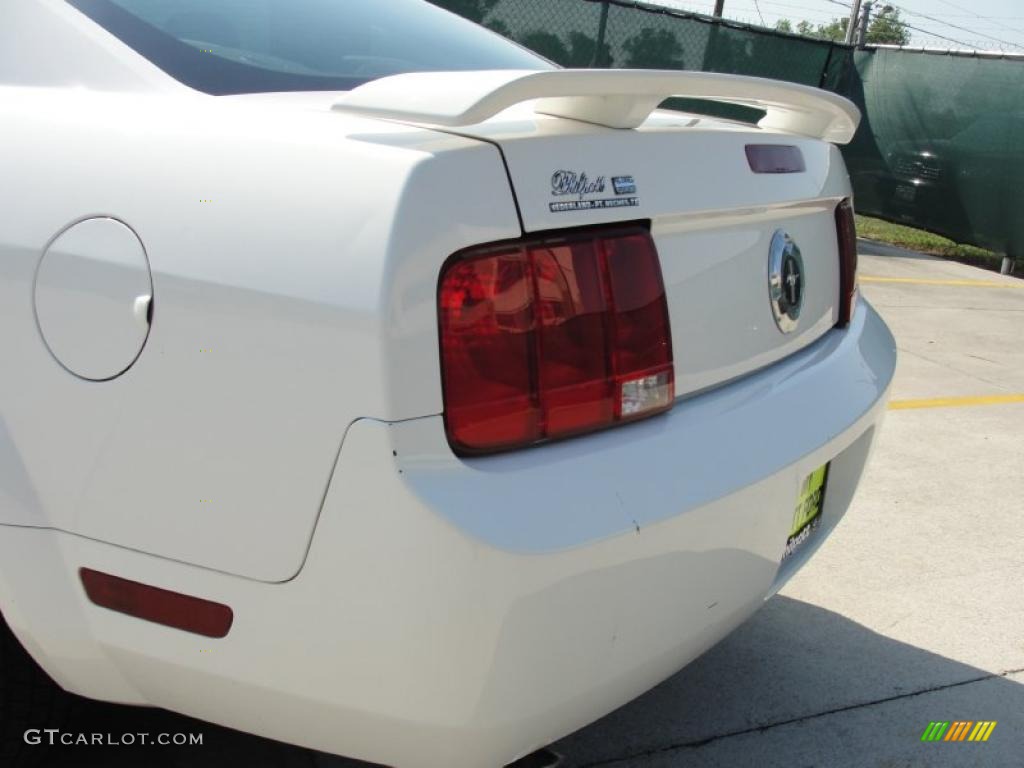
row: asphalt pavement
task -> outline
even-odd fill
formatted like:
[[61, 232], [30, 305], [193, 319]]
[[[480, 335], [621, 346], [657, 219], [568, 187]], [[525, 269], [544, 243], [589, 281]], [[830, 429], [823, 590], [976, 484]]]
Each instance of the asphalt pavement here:
[[[846, 518], [808, 566], [741, 628], [697, 661], [644, 696], [553, 746], [569, 767], [662, 768], [852, 766], [1024, 766], [1024, 281], [909, 252], [862, 242], [861, 290], [892, 327], [900, 350], [893, 400], [862, 486]], [[203, 748], [68, 750], [52, 753], [48, 766], [222, 766], [351, 768], [358, 764], [210, 726], [163, 712], [79, 702], [72, 730], [203, 732]], [[996, 721], [988, 742], [921, 741], [922, 735], [932, 721]]]
[[[683, 671], [643, 697], [558, 744], [569, 765], [661, 768], [848, 766], [1024, 766], [1024, 281], [907, 251], [861, 243], [861, 292], [886, 319], [896, 337], [900, 355], [889, 411], [858, 495], [845, 519], [812, 561], [746, 625]], [[988, 742], [920, 741], [931, 721], [997, 721]]]

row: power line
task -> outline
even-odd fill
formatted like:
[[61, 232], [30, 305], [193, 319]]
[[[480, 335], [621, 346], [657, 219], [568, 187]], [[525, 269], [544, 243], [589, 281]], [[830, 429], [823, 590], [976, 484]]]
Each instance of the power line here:
[[974, 44], [953, 38], [903, 22], [898, 22], [901, 27], [912, 30], [929, 37], [933, 37], [947, 42], [951, 42], [970, 50], [978, 50], [984, 47], [978, 45], [976, 41]]
[[[834, 14], [828, 14], [827, 8], [811, 8], [805, 5], [797, 5], [790, 3], [780, 3], [769, 0], [757, 0], [760, 7], [755, 9], [754, 0], [729, 0], [729, 4], [733, 11], [733, 18], [757, 25], [757, 21], [748, 15], [758, 12], [761, 26], [769, 27], [783, 20], [788, 21], [795, 27], [802, 21], [806, 21], [824, 25], [834, 22], [836, 18]], [[738, 7], [740, 3], [749, 4]]]
[[[1024, 16], [1008, 16], [1004, 17], [994, 16], [989, 16], [973, 13], [969, 17], [993, 23], [1000, 28], [1024, 35], [1024, 30], [1010, 27], [997, 19], [1024, 19]], [[819, 14], [825, 9], [821, 8], [813, 8], [809, 6], [783, 2], [777, 2], [773, 0], [760, 0], [763, 5], [775, 8], [784, 8], [805, 11], [811, 11], [816, 13], [816, 18], [822, 18]], [[943, 18], [963, 18], [969, 14], [958, 15], [950, 14], [935, 14], [937, 23], [948, 25]], [[961, 10], [967, 11], [968, 9], [947, 0], [939, 0], [949, 6]], [[833, 4], [848, 8], [849, 4], [837, 2]], [[909, 10], [905, 12], [915, 15], [920, 15], [916, 11]], [[732, 2], [752, 2], [752, 0], [732, 0]], [[772, 12], [776, 15], [783, 16], [785, 14]], [[974, 29], [966, 30], [976, 34]], [[926, 31], [922, 31], [922, 34], [931, 34]], [[984, 34], [984, 32], [977, 32], [977, 34]], [[1016, 45], [1011, 43], [1005, 44]]]
[[[939, 0], [944, 4], [952, 8], [964, 11], [968, 11], [972, 17], [982, 21], [990, 21], [1002, 28], [1012, 32], [1024, 35], [1024, 30], [1019, 29], [1007, 26], [1005, 23], [995, 21], [996, 17], [984, 16], [975, 12], [971, 12], [966, 8], [955, 3], [949, 2], [949, 0]], [[939, 16], [949, 18], [959, 18], [949, 14], [936, 14]]]
[[[886, 2], [886, 4], [912, 17], [919, 18], [981, 38], [992, 41], [1001, 45], [1024, 50], [1024, 45], [1011, 42], [985, 33], [976, 29], [965, 27], [945, 20], [939, 16], [950, 18], [961, 18], [950, 14], [928, 15]], [[916, 25], [906, 21], [891, 19], [892, 22], [903, 28], [927, 37], [933, 38], [974, 50], [985, 47], [976, 42], [972, 44]], [[824, 10], [794, 3], [779, 2], [775, 0], [734, 0], [734, 2], [752, 3], [762, 25], [767, 26], [761, 6], [762, 1], [765, 6], [817, 12]], [[838, 0], [825, 0], [830, 4], [847, 9], [852, 8], [849, 3]], [[948, 6], [963, 11], [970, 10], [947, 0], [939, 0]], [[680, 0], [661, 0], [662, 4], [679, 6]], [[987, 17], [974, 13], [973, 18], [994, 21], [996, 17]], [[1001, 23], [1000, 28], [1024, 34], [1021, 30], [1015, 30]], [[785, 14], [772, 11], [769, 14], [782, 18]], [[692, 1], [687, 4], [700, 4], [700, 0]], [[1024, 18], [1024, 17], [1001, 17], [1005, 18]], [[829, 21], [835, 20], [830, 17]]]
[[[783, 2], [777, 2], [774, 0], [760, 0], [764, 5], [774, 7], [781, 7], [791, 9], [803, 10], [819, 12], [823, 12], [824, 9], [809, 6]], [[743, 1], [741, 0], [732, 0], [735, 1]]]
[[906, 8], [888, 3], [893, 7], [909, 15], [935, 22], [962, 31], [988, 39], [1001, 44], [1023, 49], [1024, 46], [981, 33], [975, 30], [964, 27], [924, 14], [906, 9]]
[[[909, 10], [891, 3], [886, 4], [909, 15], [921, 18], [950, 27], [997, 42], [1003, 45], [1024, 49], [1021, 45], [996, 38], [968, 28], [959, 26], [928, 15]], [[891, 20], [895, 23], [905, 28], [927, 35], [970, 48], [977, 48], [977, 46], [972, 46], [968, 43], [918, 27], [902, 20]], [[837, 0], [827, 0], [833, 4], [848, 8], [852, 6]]]
[[954, 43], [968, 49], [975, 49], [978, 47], [969, 43], [914, 26], [904, 21], [894, 22], [903, 27], [920, 33], [928, 36], [937, 38], [945, 41]]
[[981, 20], [990, 21], [994, 23], [1000, 23], [1000, 20], [1023, 20], [1024, 16], [1016, 15], [985, 15], [983, 16], [975, 14], [947, 14], [935, 14], [944, 18], [977, 18]]
[[[938, 0], [944, 4], [955, 9], [967, 12], [968, 15], [973, 16], [979, 18], [986, 18], [976, 13], [967, 8], [958, 5], [947, 0]], [[948, 14], [938, 14], [943, 15], [952, 17], [952, 15]]]
[[[826, 9], [820, 7], [816, 8], [805, 5], [799, 5], [790, 3], [778, 2], [771, 0], [760, 0], [761, 5], [773, 8], [781, 8], [804, 11], [810, 11], [816, 16], [820, 17], [827, 13]], [[733, 5], [737, 2], [752, 2], [755, 0], [731, 0]], [[784, 15], [783, 13], [774, 11], [767, 11], [768, 13], [780, 16]]]
[[[904, 28], [910, 29], [929, 36], [937, 38], [960, 45], [966, 48], [976, 48], [968, 43], [920, 28], [903, 21], [893, 21]], [[848, 4], [837, 0], [828, 0], [830, 3], [844, 7], [848, 9], [852, 7]]]
[[754, 0], [754, 5], [760, 19], [762, 25], [765, 25], [763, 14], [761, 12], [760, 7], [758, 3], [758, 0]]

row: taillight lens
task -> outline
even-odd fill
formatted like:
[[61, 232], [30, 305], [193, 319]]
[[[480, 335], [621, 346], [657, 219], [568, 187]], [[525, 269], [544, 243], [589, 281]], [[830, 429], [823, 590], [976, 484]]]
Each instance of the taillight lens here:
[[667, 305], [658, 256], [650, 233], [642, 227], [580, 232], [468, 252], [449, 264], [441, 278], [439, 297], [441, 357], [448, 439], [457, 452], [473, 454], [500, 451], [602, 428], [618, 422], [644, 417], [669, 409], [674, 399], [672, 352]]
[[837, 326], [842, 327], [848, 325], [853, 315], [856, 303], [857, 289], [856, 275], [857, 271], [857, 254], [856, 229], [853, 205], [849, 199], [844, 199], [837, 207], [835, 212], [840, 264], [840, 284], [839, 307]]

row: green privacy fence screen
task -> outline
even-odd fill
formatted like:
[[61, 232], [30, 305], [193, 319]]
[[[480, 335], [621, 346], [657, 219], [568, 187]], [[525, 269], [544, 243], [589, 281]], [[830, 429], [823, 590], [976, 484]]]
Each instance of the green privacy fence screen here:
[[1017, 257], [1024, 253], [1024, 61], [944, 55], [879, 49], [854, 52], [855, 74], [840, 92], [857, 102], [864, 116], [860, 131], [844, 153], [853, 178], [858, 210], [900, 221]]
[[[853, 182], [859, 212], [934, 231], [960, 241], [1019, 256], [1024, 250], [1024, 155], [1024, 61], [879, 49], [854, 50], [850, 47], [625, 0], [431, 0], [437, 4], [476, 20], [567, 67], [633, 67], [701, 70], [769, 77], [827, 88], [853, 99], [865, 116], [855, 140], [843, 150]], [[675, 99], [670, 105], [740, 119], [757, 119], [755, 110]]]

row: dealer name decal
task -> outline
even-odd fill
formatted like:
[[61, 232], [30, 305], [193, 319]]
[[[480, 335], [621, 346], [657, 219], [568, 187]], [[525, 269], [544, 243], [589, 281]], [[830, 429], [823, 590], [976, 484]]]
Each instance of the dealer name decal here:
[[551, 177], [552, 196], [562, 198], [576, 198], [569, 200], [561, 200], [550, 203], [550, 211], [554, 213], [562, 212], [630, 207], [639, 206], [639, 199], [636, 195], [636, 184], [633, 176], [617, 176], [611, 178], [611, 186], [615, 196], [607, 196], [608, 187], [605, 175], [591, 179], [586, 173], [566, 170], [558, 170]]

